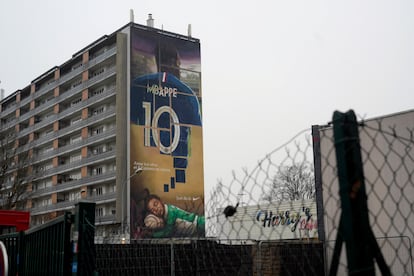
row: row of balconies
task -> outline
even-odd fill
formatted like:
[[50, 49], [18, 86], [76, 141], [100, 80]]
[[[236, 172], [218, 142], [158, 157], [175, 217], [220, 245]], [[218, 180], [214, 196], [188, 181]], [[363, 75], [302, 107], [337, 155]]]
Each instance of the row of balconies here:
[[[57, 132], [54, 132], [55, 135], [47, 135], [44, 137], [57, 138], [72, 133], [77, 130], [79, 130], [90, 125], [98, 123], [111, 117], [115, 116], [115, 110], [116, 110], [115, 106], [111, 106], [105, 111], [97, 116], [92, 116], [86, 119], [73, 124], [67, 126], [61, 129]], [[54, 119], [48, 122], [42, 122], [38, 124], [31, 126], [24, 130], [19, 133], [17, 138], [25, 136], [32, 132], [39, 130], [41, 128], [51, 124], [58, 119], [58, 115]], [[28, 143], [27, 146], [18, 151], [20, 152], [24, 151], [34, 146], [34, 145], [39, 146], [39, 143], [34, 143], [38, 140], [33, 141]], [[46, 139], [42, 137], [46, 141], [51, 141]]]
[[[52, 132], [35, 140], [30, 142], [22, 147], [19, 147], [16, 151], [16, 153], [19, 153], [24, 152], [32, 148], [41, 146], [56, 139], [57, 139], [69, 134], [64, 131], [59, 131], [57, 132]], [[98, 141], [102, 140], [102, 135], [112, 135], [112, 131], [116, 131], [114, 129], [110, 129], [101, 134], [98, 134], [94, 135], [90, 134], [89, 138], [87, 138], [87, 142], [83, 141], [84, 145]]]
[[[32, 159], [30, 160], [30, 164], [26, 165], [33, 165], [54, 157], [81, 149], [83, 147], [92, 145], [116, 137], [116, 129], [112, 128], [100, 134], [94, 135], [73, 144], [69, 144], [65, 146], [57, 148], [42, 154], [34, 155]], [[14, 164], [9, 167], [6, 173], [7, 175], [17, 169], [17, 167], [23, 164]], [[37, 146], [33, 142], [29, 144], [32, 147]]]
[[[109, 214], [108, 215], [100, 216], [95, 216], [95, 225], [110, 224], [114, 223], [116, 220], [115, 215]], [[33, 226], [35, 226], [43, 224], [46, 221], [50, 219], [48, 218], [43, 221], [38, 219], [37, 220], [32, 218], [31, 223], [33, 228]], [[95, 235], [95, 243], [97, 243], [96, 241], [102, 243], [102, 237], [101, 237]], [[72, 209], [73, 207], [66, 210], [65, 211]], [[122, 240], [120, 236], [118, 240]]]
[[[27, 120], [31, 117], [61, 102], [71, 96], [81, 92], [84, 89], [78, 89], [77, 92], [75, 87], [72, 92], [66, 92], [71, 94], [70, 95], [62, 94], [57, 97], [52, 99], [48, 103], [38, 107], [9, 122], [5, 127], [6, 128], [12, 127], [15, 123], [23, 122]], [[65, 110], [58, 114], [51, 115], [51, 119], [54, 120], [62, 118], [73, 112], [78, 110], [83, 107], [87, 107], [88, 106], [104, 99], [101, 97], [97, 98], [93, 97], [76, 105]], [[110, 71], [105, 74], [104, 78], [109, 77], [115, 73], [115, 69], [113, 67]], [[115, 94], [115, 88], [114, 88], [104, 93], [106, 94], [102, 96], [107, 96]], [[19, 134], [19, 136], [23, 136], [24, 134]], [[38, 125], [38, 123], [34, 125]]]
[[59, 155], [66, 154], [80, 149], [83, 147], [98, 143], [106, 140], [110, 140], [111, 138], [115, 138], [116, 133], [116, 129], [114, 128], [97, 135], [91, 136], [76, 143], [66, 145], [45, 153], [40, 153], [36, 155], [33, 156], [33, 164], [45, 161], [46, 160], [55, 157]]
[[[112, 148], [104, 152], [97, 154], [90, 152], [87, 157], [82, 159], [79, 161], [72, 162], [65, 164], [63, 164], [53, 168], [45, 170], [46, 171], [41, 170], [37, 172], [34, 172], [26, 177], [25, 181], [29, 181], [40, 180], [49, 177], [56, 174], [60, 174], [78, 169], [85, 166], [92, 165], [98, 162], [103, 162], [114, 159], [116, 155], [116, 151]], [[37, 160], [35, 162], [31, 162], [26, 164], [16, 164], [12, 166], [7, 170], [6, 175], [11, 173], [18, 169], [16, 167], [25, 167], [41, 162]], [[103, 139], [106, 139], [105, 133], [99, 136]], [[8, 181], [11, 183], [5, 183], [6, 188], [9, 184], [11, 185], [13, 181]]]
[[[45, 206], [35, 207], [30, 209], [30, 212], [32, 216], [51, 212], [67, 210], [74, 208], [75, 204], [82, 200], [89, 200], [94, 201], [97, 205], [101, 202], [105, 202], [105, 203], [116, 200], [116, 192], [110, 192], [101, 195], [97, 195], [80, 199], [63, 201], [53, 204]], [[111, 216], [115, 217], [114, 215]]]
[[[18, 123], [29, 119], [29, 118], [46, 110], [74, 95], [79, 94], [86, 88], [91, 86], [103, 80], [115, 75], [116, 69], [114, 66], [102, 74], [92, 79], [88, 80], [88, 82], [83, 83], [80, 85], [50, 100], [46, 103], [39, 106], [23, 114], [19, 117], [11, 120], [1, 127], [4, 129], [7, 129], [14, 126]], [[90, 100], [85, 102], [87, 102], [90, 104], [98, 99], [94, 98], [93, 97], [94, 101]], [[1, 112], [0, 117], [8, 115], [2, 112]], [[72, 107], [76, 110], [77, 106]], [[89, 105], [84, 103], [83, 103], [85, 105]], [[116, 89], [113, 89], [112, 92]]]
[[[7, 108], [0, 113], [1, 118], [5, 117], [14, 111], [21, 106], [23, 106], [38, 98], [62, 84], [70, 80], [84, 71], [89, 69], [99, 63], [116, 54], [116, 47], [114, 47], [104, 52], [100, 55], [91, 60], [87, 63], [68, 73], [62, 76], [58, 79], [46, 85], [34, 93], [27, 97], [23, 99], [18, 103], [9, 105]], [[89, 86], [97, 82], [98, 81], [94, 79], [92, 83]], [[103, 76], [98, 79], [101, 79], [106, 76]], [[78, 90], [76, 86], [76, 88], [71, 90]]]
[[109, 172], [97, 175], [93, 175], [89, 176], [76, 180], [60, 183], [54, 186], [52, 186], [42, 189], [37, 190], [29, 194], [30, 198], [37, 198], [42, 196], [49, 195], [54, 193], [68, 191], [68, 190], [77, 189], [87, 185], [88, 186], [94, 185], [103, 182], [114, 180], [116, 175], [115, 171], [111, 171]]
[[59, 174], [67, 172], [78, 169], [85, 166], [91, 165], [99, 161], [100, 162], [104, 162], [115, 158], [116, 152], [115, 150], [111, 150], [113, 151], [108, 151], [104, 153], [95, 155], [92, 154], [87, 157], [82, 159], [79, 161], [74, 162], [49, 169], [45, 171], [34, 172], [32, 176], [32, 180], [39, 180], [57, 174]]

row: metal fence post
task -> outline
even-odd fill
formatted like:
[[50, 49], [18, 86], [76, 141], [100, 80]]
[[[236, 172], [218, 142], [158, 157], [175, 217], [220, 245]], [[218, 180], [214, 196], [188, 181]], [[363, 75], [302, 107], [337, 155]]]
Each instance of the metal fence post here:
[[171, 242], [170, 246], [171, 262], [171, 276], [175, 276], [175, 268], [174, 251], [174, 243], [172, 239]]
[[80, 202], [75, 205], [75, 228], [73, 236], [73, 252], [72, 275], [92, 275], [96, 272], [95, 269], [95, 264], [96, 254], [94, 245], [95, 227], [95, 202]]
[[333, 269], [337, 269], [342, 241], [346, 243], [346, 249], [348, 265], [348, 270], [350, 275], [375, 275], [375, 269], [373, 260], [375, 257], [383, 275], [390, 275], [389, 269], [386, 265], [377, 243], [370, 227], [369, 220], [364, 178], [360, 144], [359, 141], [358, 124], [354, 112], [351, 110], [346, 113], [334, 112], [333, 119], [333, 125], [338, 172], [339, 190], [342, 210], [338, 232], [331, 269], [331, 274], [336, 273]]
[[17, 275], [25, 275], [26, 271], [25, 270], [25, 253], [24, 255], [25, 249], [25, 236], [24, 231], [20, 231], [17, 238], [17, 247], [18, 245], [16, 260], [15, 260], [17, 264]]
[[325, 237], [324, 214], [323, 197], [322, 184], [322, 173], [320, 140], [320, 135], [319, 130], [320, 126], [314, 125], [312, 128], [313, 153], [314, 157], [314, 167], [315, 185], [316, 197], [317, 211], [318, 233], [319, 240], [325, 241]]

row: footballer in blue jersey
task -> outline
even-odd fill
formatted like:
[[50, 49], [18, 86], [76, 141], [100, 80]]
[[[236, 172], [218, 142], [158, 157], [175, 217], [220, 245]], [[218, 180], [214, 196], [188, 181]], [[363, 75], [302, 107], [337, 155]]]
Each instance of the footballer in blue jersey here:
[[[201, 120], [200, 105], [197, 97], [190, 87], [181, 81], [174, 75], [166, 72], [160, 72], [142, 76], [135, 79], [132, 84], [131, 99], [131, 103], [149, 102], [153, 104], [154, 110], [165, 105], [170, 106], [177, 113], [179, 121], [182, 124], [196, 125], [201, 126]], [[131, 122], [140, 125], [145, 125], [141, 118], [145, 118], [145, 111], [143, 106], [131, 106]], [[160, 123], [162, 127], [169, 126], [162, 123], [161, 121]]]
[[202, 126], [200, 105], [197, 97], [190, 87], [185, 84], [172, 74], [164, 72], [160, 72], [142, 76], [135, 79], [132, 84], [131, 99], [131, 123], [144, 126], [151, 128], [150, 134], [145, 139], [146, 146], [159, 146], [161, 153], [168, 154], [175, 156], [188, 156], [188, 141], [191, 134], [191, 126]]

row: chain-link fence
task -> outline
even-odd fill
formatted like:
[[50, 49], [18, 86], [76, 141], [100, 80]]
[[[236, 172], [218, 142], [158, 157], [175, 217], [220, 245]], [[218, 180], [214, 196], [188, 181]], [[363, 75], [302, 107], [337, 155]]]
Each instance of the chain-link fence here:
[[[376, 239], [376, 243], [367, 240], [361, 243], [369, 247], [372, 252], [367, 253], [376, 260], [375, 265], [377, 272], [379, 261], [383, 258], [392, 275], [413, 275], [412, 253], [414, 226], [413, 200], [414, 196], [414, 151], [413, 147], [414, 119], [414, 112], [411, 111], [364, 121], [349, 123], [357, 129], [357, 136], [335, 137], [335, 127], [320, 127], [317, 138], [319, 142], [321, 171], [314, 171], [321, 174], [315, 178], [321, 180], [323, 201], [324, 219], [324, 234], [327, 241], [336, 240], [341, 237], [345, 236], [350, 229], [367, 231], [364, 227], [349, 219], [350, 225], [341, 221], [344, 211], [340, 186], [341, 164], [337, 163], [338, 158], [336, 149], [347, 140], [355, 140], [359, 141], [362, 167], [361, 176], [362, 181], [356, 181], [357, 176], [353, 175], [359, 168], [348, 168], [347, 174], [355, 178], [346, 192], [350, 203], [356, 196], [355, 192], [362, 191], [362, 199], [366, 201], [367, 213], [365, 218], [362, 209], [349, 212], [355, 218], [367, 220], [370, 229], [368, 233], [357, 232], [350, 236], [355, 242], [359, 237], [364, 236], [368, 239], [372, 234]], [[343, 276], [349, 269], [349, 251], [353, 248], [342, 248], [338, 265], [338, 274]], [[334, 252], [334, 243], [327, 242], [327, 263], [331, 264], [332, 255], [328, 252]], [[331, 123], [340, 125], [346, 123], [334, 121]], [[374, 250], [377, 244], [379, 250]], [[375, 255], [380, 251], [382, 255]]]
[[[206, 239], [157, 240], [135, 243], [114, 249], [109, 245], [97, 246], [98, 271], [104, 275], [113, 273], [175, 275], [187, 274], [198, 275], [372, 275], [376, 272], [385, 275], [414, 275], [412, 254], [414, 225], [414, 148], [414, 111], [363, 121], [348, 121], [348, 114], [337, 114], [333, 121], [323, 126], [314, 126], [300, 132], [287, 142], [269, 153], [252, 169], [243, 169], [235, 172], [228, 182], [221, 181], [207, 194], [205, 199]], [[108, 267], [109, 259], [117, 264]]]

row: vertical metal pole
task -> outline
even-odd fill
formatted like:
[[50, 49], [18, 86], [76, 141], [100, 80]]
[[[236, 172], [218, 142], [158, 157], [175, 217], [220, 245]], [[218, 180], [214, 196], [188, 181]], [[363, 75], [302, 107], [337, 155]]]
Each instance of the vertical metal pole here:
[[316, 197], [317, 211], [318, 233], [318, 239], [324, 242], [325, 240], [324, 216], [323, 196], [322, 183], [322, 176], [321, 155], [320, 134], [319, 129], [321, 128], [317, 125], [313, 125], [312, 129], [314, 164], [314, 171], [315, 183]]
[[94, 244], [95, 228], [95, 202], [80, 202], [75, 205], [75, 228], [78, 234], [77, 241], [75, 236], [74, 239], [74, 252], [72, 270], [72, 275], [93, 275], [95, 272], [95, 260], [96, 256]]
[[340, 228], [339, 228], [346, 244], [347, 257], [349, 274], [354, 275], [375, 275], [375, 271], [372, 248], [370, 246], [370, 229], [367, 204], [367, 199], [364, 182], [363, 169], [356, 116], [352, 110], [346, 113], [334, 112], [333, 120], [334, 126], [335, 147], [336, 151], [338, 174], [338, 178], [340, 187], [339, 192], [340, 193], [342, 214]]
[[71, 273], [72, 250], [71, 235], [71, 229], [73, 221], [73, 215], [69, 212], [65, 212], [64, 216], [65, 216], [64, 224], [63, 229], [63, 237], [64, 241], [63, 252], [63, 275], [70, 275]]
[[18, 246], [16, 259], [17, 265], [17, 275], [24, 275], [26, 272], [26, 261], [25, 256], [27, 245], [26, 241], [25, 234], [22, 230], [21, 232], [19, 232], [17, 239], [17, 246]]
[[171, 276], [175, 276], [175, 267], [174, 252], [174, 244], [172, 239], [171, 242], [170, 248], [171, 258]]
[[314, 172], [315, 186], [316, 198], [317, 214], [318, 232], [318, 236], [319, 240], [323, 242], [323, 257], [324, 269], [326, 273], [328, 270], [328, 264], [325, 262], [327, 254], [326, 249], [326, 242], [324, 222], [324, 207], [323, 200], [322, 171], [321, 142], [320, 131], [321, 127], [318, 125], [313, 125], [312, 128], [313, 155], [314, 157]]
[[256, 254], [257, 264], [257, 275], [261, 276], [263, 275], [262, 270], [262, 257], [263, 259], [261, 252], [262, 254], [262, 245], [263, 241], [259, 241], [258, 244], [258, 250]]

